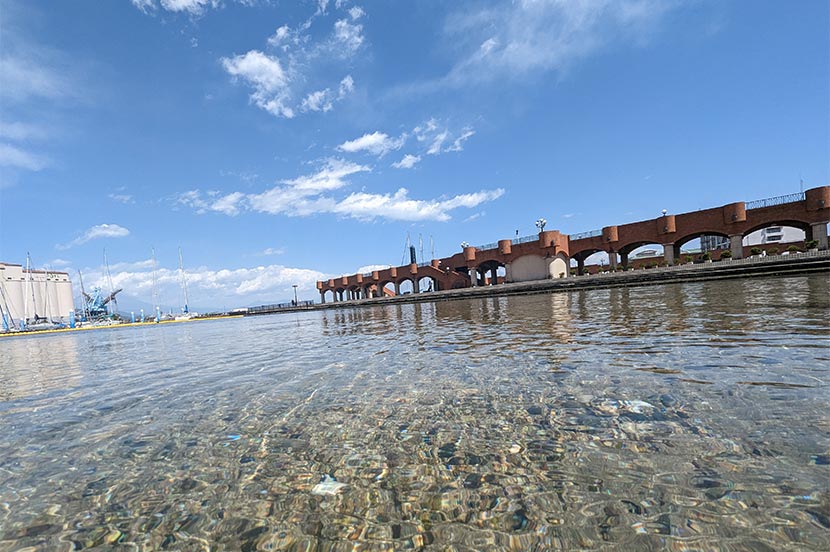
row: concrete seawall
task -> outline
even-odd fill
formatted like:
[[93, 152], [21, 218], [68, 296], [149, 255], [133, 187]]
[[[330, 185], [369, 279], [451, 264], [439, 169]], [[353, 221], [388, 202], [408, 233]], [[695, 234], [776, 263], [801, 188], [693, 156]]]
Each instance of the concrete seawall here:
[[304, 308], [288, 308], [258, 314], [269, 314], [277, 312], [293, 312], [305, 310], [351, 308], [392, 304], [436, 301], [520, 294], [550, 293], [584, 289], [599, 289], [617, 287], [634, 287], [677, 282], [688, 282], [749, 277], [786, 275], [824, 272], [830, 275], [830, 251], [814, 251], [780, 256], [756, 257], [745, 259], [616, 272], [593, 275], [577, 276], [560, 279], [505, 284], [412, 294], [393, 297], [367, 299], [320, 304]]

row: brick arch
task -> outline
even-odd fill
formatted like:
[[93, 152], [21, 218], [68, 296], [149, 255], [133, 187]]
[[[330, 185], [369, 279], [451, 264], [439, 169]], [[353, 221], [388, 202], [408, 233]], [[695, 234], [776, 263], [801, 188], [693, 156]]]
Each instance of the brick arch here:
[[708, 235], [715, 236], [719, 236], [729, 238], [728, 234], [722, 231], [707, 229], [702, 230], [697, 230], [675, 239], [674, 244], [675, 249], [679, 251], [680, 247], [693, 240], [702, 236]]
[[433, 291], [437, 291], [441, 290], [441, 282], [436, 278], [432, 275], [427, 274], [423, 275], [417, 277], [417, 285], [419, 286], [424, 279], [429, 280], [432, 284]]
[[400, 285], [406, 282], [410, 282], [414, 284], [415, 284], [415, 280], [412, 276], [408, 275], [404, 275], [406, 276], [401, 276], [395, 279], [393, 283], [397, 285]]
[[641, 240], [628, 243], [618, 248], [617, 252], [623, 255], [627, 255], [635, 250], [640, 247], [648, 245], [657, 245], [663, 247], [663, 244], [658, 241], [652, 240]]
[[741, 236], [745, 237], [750, 234], [759, 230], [773, 226], [784, 226], [796, 228], [803, 231], [809, 235], [811, 230], [811, 223], [803, 221], [782, 219], [778, 219], [765, 223], [759, 223], [744, 232]]
[[601, 252], [605, 252], [605, 250], [600, 248], [594, 247], [586, 247], [575, 252], [571, 254], [571, 258], [578, 261], [582, 260], [583, 261], [592, 255]]

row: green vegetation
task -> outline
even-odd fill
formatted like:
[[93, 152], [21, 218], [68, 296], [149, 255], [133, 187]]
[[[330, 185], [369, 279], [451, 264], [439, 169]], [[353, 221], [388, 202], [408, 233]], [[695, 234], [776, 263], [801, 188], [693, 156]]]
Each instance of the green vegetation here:
[[788, 252], [792, 253], [801, 252], [801, 250], [798, 246], [794, 245], [790, 245], [787, 249]]
[[805, 243], [805, 247], [809, 250], [813, 249], [817, 249], [818, 245], [818, 241], [816, 240], [810, 240]]
[[750, 249], [750, 254], [753, 255], [759, 255], [761, 254], [763, 250], [760, 248], [758, 247], [754, 247]]
[[732, 258], [732, 251], [730, 250], [723, 250], [720, 256], [721, 259], [728, 259]]

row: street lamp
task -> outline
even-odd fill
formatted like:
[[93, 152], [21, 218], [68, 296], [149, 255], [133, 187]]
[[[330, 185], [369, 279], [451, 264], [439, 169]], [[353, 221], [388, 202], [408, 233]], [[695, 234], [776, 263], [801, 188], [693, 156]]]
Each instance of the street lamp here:
[[536, 227], [542, 232], [544, 231], [545, 226], [547, 222], [544, 218], [539, 218], [535, 223]]
[[461, 242], [460, 246], [461, 244], [462, 249], [469, 247], [469, 243], [464, 241], [465, 242]]
[[298, 306], [297, 290], [298, 286], [299, 285], [295, 284], [292, 286], [294, 290], [294, 305], [297, 306]]

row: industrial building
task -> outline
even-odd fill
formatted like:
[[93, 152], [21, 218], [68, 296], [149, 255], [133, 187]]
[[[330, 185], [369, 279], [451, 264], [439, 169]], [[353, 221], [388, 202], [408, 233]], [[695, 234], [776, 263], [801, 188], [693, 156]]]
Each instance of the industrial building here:
[[27, 269], [20, 265], [0, 262], [0, 312], [14, 323], [24, 320], [28, 323], [41, 319], [68, 322], [70, 313], [74, 311], [73, 289], [68, 273], [59, 271]]

